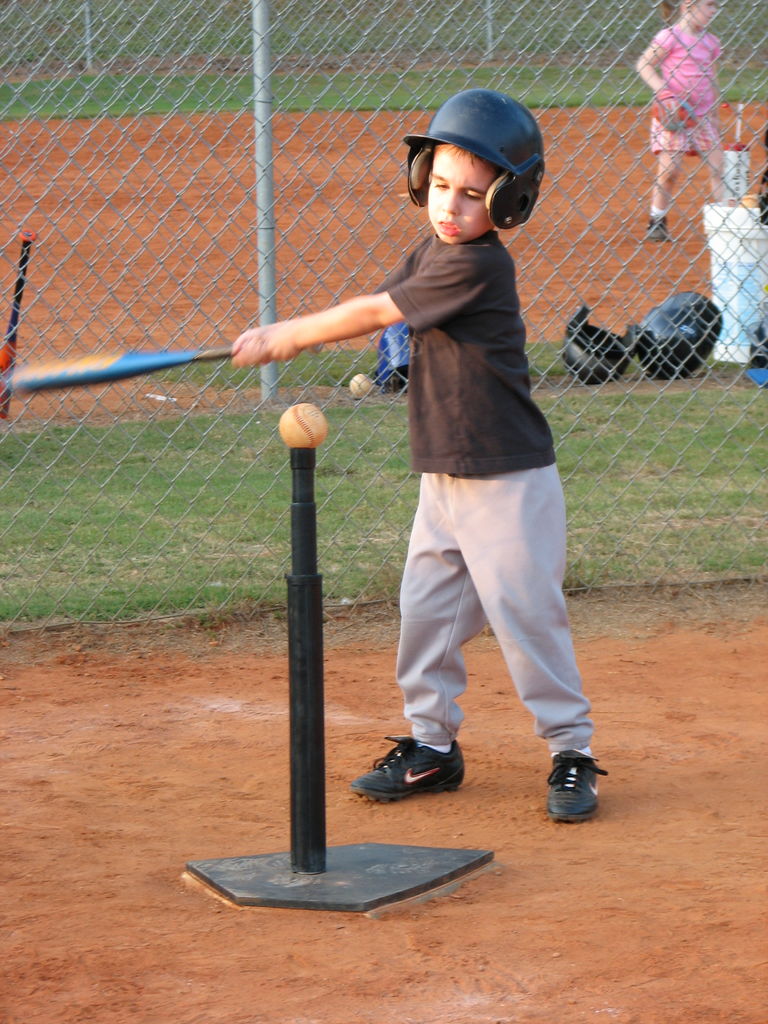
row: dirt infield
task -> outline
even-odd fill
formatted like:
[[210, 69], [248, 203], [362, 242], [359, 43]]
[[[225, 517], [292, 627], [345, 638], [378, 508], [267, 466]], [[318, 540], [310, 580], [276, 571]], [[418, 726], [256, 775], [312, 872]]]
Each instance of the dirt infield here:
[[[73, 356], [128, 347], [206, 347], [231, 341], [258, 313], [252, 122], [247, 115], [153, 118], [42, 123], [8, 128], [0, 172], [0, 186], [10, 199], [0, 210], [0, 238], [7, 239], [7, 293], [13, 280], [19, 226], [33, 228], [39, 237], [30, 268], [19, 340], [19, 361], [45, 359], [58, 352]], [[662, 246], [643, 243], [654, 164], [647, 147], [647, 112], [637, 108], [548, 111], [538, 113], [546, 144], [547, 171], [540, 203], [528, 226], [508, 237], [519, 267], [519, 285], [531, 341], [560, 342], [567, 321], [583, 301], [591, 307], [594, 322], [620, 333], [670, 295], [687, 289], [710, 293], [709, 259], [701, 208], [709, 199], [709, 180], [699, 160], [686, 162], [687, 180], [670, 219], [676, 243]], [[310, 299], [316, 307], [376, 286], [423, 228], [424, 214], [411, 206], [404, 191], [402, 135], [425, 120], [424, 114], [333, 113], [275, 117], [278, 315], [292, 315]], [[115, 413], [158, 411], [145, 378], [102, 389], [39, 395], [14, 404], [14, 416], [83, 418], [97, 403]], [[764, 132], [765, 108], [755, 104], [744, 111], [744, 138]], [[759, 153], [753, 158], [753, 178], [758, 172]]]
[[326, 633], [327, 844], [378, 843], [492, 849], [496, 857], [484, 872], [439, 897], [370, 914], [233, 907], [183, 880], [187, 861], [289, 850], [287, 672], [282, 626], [208, 633], [177, 626], [10, 636], [0, 646], [0, 688], [3, 729], [3, 947], [0, 1013], [2, 1024], [347, 1024], [395, 1020], [413, 1024], [509, 1024], [616, 1021], [620, 1024], [764, 1024], [767, 999], [763, 798], [759, 770], [765, 725], [766, 594], [751, 590], [712, 602], [697, 598], [577, 601], [571, 604], [579, 657], [594, 706], [600, 761], [610, 774], [602, 781], [601, 814], [589, 824], [549, 823], [543, 809], [548, 758], [514, 697], [492, 637], [481, 637], [466, 652], [472, 682], [464, 701], [467, 781], [460, 791], [393, 805], [373, 805], [351, 794], [347, 783], [387, 747], [383, 735], [403, 730], [399, 699], [392, 681], [395, 618], [329, 623]]

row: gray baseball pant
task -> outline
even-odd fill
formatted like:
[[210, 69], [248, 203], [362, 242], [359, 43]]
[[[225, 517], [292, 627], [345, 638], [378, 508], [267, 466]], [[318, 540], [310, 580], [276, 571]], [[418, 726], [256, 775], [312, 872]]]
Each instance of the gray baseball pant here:
[[583, 694], [562, 590], [566, 552], [566, 523], [564, 498], [557, 468], [552, 466], [485, 477], [464, 478], [441, 474], [423, 474], [401, 587], [401, 628], [396, 677], [403, 693], [405, 717], [412, 723], [413, 738], [431, 744], [451, 744], [464, 717], [457, 701], [468, 685], [462, 646], [490, 623], [520, 699], [533, 717], [535, 734], [546, 740], [552, 752], [589, 747], [593, 731], [589, 702]]

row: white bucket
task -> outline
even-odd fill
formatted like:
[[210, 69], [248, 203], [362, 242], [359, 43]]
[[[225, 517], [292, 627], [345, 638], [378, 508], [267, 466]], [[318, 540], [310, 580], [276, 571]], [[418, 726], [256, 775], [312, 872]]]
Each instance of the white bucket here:
[[768, 281], [768, 226], [761, 224], [758, 209], [742, 205], [709, 204], [704, 207], [704, 226], [710, 248], [712, 287], [712, 299], [723, 313], [723, 327], [713, 353], [715, 359], [746, 364], [750, 361], [751, 330], [764, 314], [763, 307]]

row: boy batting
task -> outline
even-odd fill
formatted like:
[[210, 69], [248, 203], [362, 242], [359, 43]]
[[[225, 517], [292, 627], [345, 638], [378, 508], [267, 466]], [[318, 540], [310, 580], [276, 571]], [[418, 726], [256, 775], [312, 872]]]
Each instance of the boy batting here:
[[233, 344], [233, 363], [239, 367], [293, 358], [308, 347], [372, 333], [405, 320], [410, 337], [408, 404], [412, 468], [421, 475], [420, 493], [401, 585], [401, 625], [396, 672], [411, 735], [388, 737], [395, 745], [350, 786], [355, 793], [381, 802], [458, 789], [464, 778], [464, 760], [457, 738], [463, 717], [459, 702], [468, 682], [461, 648], [489, 623], [497, 639], [513, 684], [552, 758], [548, 773], [547, 812], [554, 821], [588, 820], [597, 811], [597, 776], [607, 773], [597, 766], [591, 747], [593, 726], [574, 653], [562, 587], [566, 547], [565, 508], [550, 428], [532, 397], [514, 262], [497, 232], [523, 224], [533, 212], [544, 171], [543, 142], [532, 113], [512, 98], [492, 90], [472, 89], [453, 96], [436, 112], [426, 133], [408, 135], [408, 190], [414, 204], [426, 208], [429, 232], [373, 294], [355, 297], [323, 311], [244, 331]]

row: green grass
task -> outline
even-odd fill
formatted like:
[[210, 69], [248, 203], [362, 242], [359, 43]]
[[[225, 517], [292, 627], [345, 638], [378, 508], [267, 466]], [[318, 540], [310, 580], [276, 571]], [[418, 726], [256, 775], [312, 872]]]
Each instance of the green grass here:
[[[432, 109], [454, 92], [471, 84], [505, 89], [534, 107], [637, 105], [648, 98], [633, 69], [636, 58], [662, 23], [655, 4], [638, 7], [623, 0], [608, 0], [591, 5], [565, 0], [549, 8], [533, 0], [523, 0], [512, 6], [496, 0], [476, 6], [425, 4], [416, 8], [402, 0], [342, 6], [335, 0], [274, 0], [269, 6], [269, 57], [276, 111]], [[252, 104], [251, 62], [262, 24], [254, 31], [251, 3], [240, 0], [129, 0], [29, 0], [0, 4], [0, 31], [8, 44], [0, 57], [0, 119], [112, 117], [251, 110]], [[722, 39], [721, 84], [729, 100], [763, 101], [767, 88], [756, 0], [731, 0], [722, 5], [713, 28]]]
[[[545, 7], [535, 0], [521, 0], [512, 7], [498, 0], [473, 7], [459, 4], [411, 4], [398, 0], [383, 3], [338, 4], [338, 0], [315, 0], [309, 5], [298, 0], [274, 0], [269, 5], [270, 50], [276, 62], [329, 64], [353, 60], [370, 64], [372, 55], [382, 54], [401, 66], [413, 60], [453, 61], [458, 53], [485, 64], [496, 58], [523, 65], [571, 56], [595, 61], [635, 52], [662, 24], [655, 4], [639, 5], [623, 0], [603, 0], [599, 5], [567, 0]], [[5, 67], [66, 65], [90, 59], [98, 65], [156, 59], [177, 63], [189, 57], [208, 55], [220, 62], [249, 59], [253, 43], [252, 4], [246, 0], [165, 0], [28, 0], [0, 5], [0, 28], [10, 44], [3, 59]], [[756, 0], [730, 0], [719, 9], [714, 29], [723, 39], [727, 55], [759, 40]]]
[[[556, 67], [503, 69], [483, 66], [438, 73], [424, 71], [356, 73], [352, 71], [313, 75], [275, 75], [273, 81], [274, 107], [277, 112], [342, 109], [359, 111], [433, 109], [453, 93], [470, 85], [510, 90], [533, 108], [571, 107], [636, 106], [648, 102], [648, 91], [629, 68]], [[58, 119], [250, 111], [253, 103], [251, 76], [179, 73], [173, 74], [89, 75], [59, 79], [40, 79], [0, 84], [0, 116], [1, 120]], [[723, 74], [724, 98], [732, 102], [763, 99], [766, 86], [766, 68], [756, 62]]]
[[[279, 410], [261, 409], [253, 414], [116, 424], [107, 428], [48, 426], [40, 432], [7, 433], [0, 438], [0, 491], [5, 523], [0, 539], [0, 621], [38, 621], [61, 617], [100, 621], [187, 612], [221, 615], [285, 603], [285, 575], [290, 569], [291, 472], [287, 452], [276, 432]], [[726, 392], [693, 384], [675, 393], [603, 393], [585, 387], [539, 398], [554, 428], [569, 507], [570, 543], [569, 587], [758, 576], [765, 571], [764, 525], [768, 496], [768, 467], [756, 457], [766, 421], [758, 389], [734, 388]], [[348, 401], [328, 404], [329, 438], [319, 450], [316, 478], [319, 560], [327, 601], [395, 599], [418, 483], [409, 470], [405, 400], [380, 396], [351, 406]]]
[[568, 402], [551, 402], [549, 417], [559, 441], [559, 461], [567, 492], [571, 519], [569, 581], [571, 586], [593, 586], [602, 582], [699, 580], [725, 576], [756, 577], [766, 572], [765, 510], [768, 505], [768, 462], [763, 441], [766, 420], [763, 396], [756, 391], [695, 388], [677, 394], [640, 396], [604, 395], [586, 411], [578, 400], [575, 410]]

